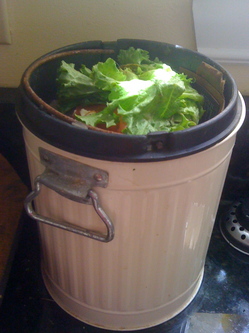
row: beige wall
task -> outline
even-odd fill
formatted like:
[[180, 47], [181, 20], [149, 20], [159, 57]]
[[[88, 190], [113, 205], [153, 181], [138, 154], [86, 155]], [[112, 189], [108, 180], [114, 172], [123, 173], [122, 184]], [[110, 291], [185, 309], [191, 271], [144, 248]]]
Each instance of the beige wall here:
[[[21, 76], [26, 67], [34, 60], [45, 53], [62, 46], [89, 40], [99, 40], [108, 41], [120, 38], [134, 38], [154, 40], [176, 44], [195, 50], [196, 48], [194, 26], [192, 11], [192, 0], [63, 0], [6, 0], [7, 2], [12, 41], [12, 45], [0, 45], [0, 87], [17, 87], [20, 81]], [[242, 93], [249, 93], [248, 81], [249, 71], [248, 65], [226, 66], [237, 82]]]
[[90, 40], [99, 40], [108, 41], [120, 38], [134, 38], [149, 39], [177, 44], [194, 49], [195, 43], [192, 13], [192, 0], [67, 0], [7, 0], [12, 41], [12, 45], [0, 45], [0, 87], [14, 87], [18, 85], [22, 74], [26, 67], [34, 60], [45, 53], [57, 48], [70, 44]]

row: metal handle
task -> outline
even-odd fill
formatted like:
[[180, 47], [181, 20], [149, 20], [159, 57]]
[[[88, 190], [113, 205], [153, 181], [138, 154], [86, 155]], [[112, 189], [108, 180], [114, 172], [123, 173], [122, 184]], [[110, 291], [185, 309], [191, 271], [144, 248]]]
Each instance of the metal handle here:
[[64, 221], [60, 221], [60, 222], [50, 218], [41, 215], [36, 212], [33, 207], [32, 202], [39, 194], [41, 190], [40, 175], [35, 180], [35, 187], [33, 191], [26, 197], [24, 204], [27, 213], [31, 218], [43, 223], [56, 227], [81, 235], [85, 236], [92, 239], [104, 242], [110, 242], [114, 237], [114, 227], [111, 221], [100, 205], [99, 202], [97, 193], [92, 190], [89, 190], [88, 194], [92, 202], [92, 204], [96, 212], [100, 217], [106, 226], [107, 230], [107, 234], [102, 234], [98, 232], [86, 229], [72, 224]]
[[[34, 189], [26, 198], [24, 204], [27, 214], [32, 218], [40, 222], [56, 227], [103, 242], [110, 242], [114, 237], [114, 226], [112, 222], [101, 206], [96, 192], [91, 189], [96, 186], [106, 187], [108, 182], [108, 174], [104, 171], [78, 162], [53, 153], [43, 148], [39, 148], [41, 163], [45, 165], [46, 168], [42, 175], [37, 176], [34, 182]], [[57, 221], [51, 218], [40, 215], [33, 208], [32, 202], [39, 194], [41, 190], [41, 183], [59, 194], [71, 200], [84, 204], [92, 204], [96, 212], [106, 226], [107, 233], [105, 234], [74, 225], [65, 221]]]

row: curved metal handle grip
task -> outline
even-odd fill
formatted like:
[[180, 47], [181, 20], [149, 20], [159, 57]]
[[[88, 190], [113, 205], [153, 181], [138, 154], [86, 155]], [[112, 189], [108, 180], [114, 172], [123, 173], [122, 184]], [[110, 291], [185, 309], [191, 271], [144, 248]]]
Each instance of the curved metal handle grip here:
[[86, 229], [82, 227], [76, 226], [68, 222], [62, 221], [58, 221], [41, 215], [36, 212], [33, 207], [32, 202], [39, 194], [41, 189], [41, 178], [39, 175], [35, 180], [34, 185], [34, 189], [26, 198], [24, 204], [27, 213], [31, 218], [43, 223], [56, 227], [96, 240], [103, 242], [110, 242], [114, 237], [114, 228], [113, 224], [110, 219], [104, 211], [100, 205], [97, 194], [91, 188], [88, 192], [88, 195], [93, 206], [96, 212], [104, 223], [107, 229], [107, 233], [103, 234], [98, 232]]

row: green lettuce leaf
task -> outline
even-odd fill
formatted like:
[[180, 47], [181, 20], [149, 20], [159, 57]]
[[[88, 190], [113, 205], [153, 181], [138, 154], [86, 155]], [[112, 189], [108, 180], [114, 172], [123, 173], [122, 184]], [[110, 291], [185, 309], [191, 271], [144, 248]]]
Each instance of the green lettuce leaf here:
[[117, 58], [118, 62], [120, 65], [131, 64], [140, 64], [143, 62], [150, 62], [149, 52], [145, 50], [139, 49], [140, 48], [136, 49], [133, 47], [131, 47], [127, 50], [120, 50], [119, 54]]
[[88, 115], [84, 116], [78, 115], [76, 113], [75, 118], [78, 120], [87, 124], [88, 125], [93, 126], [93, 127], [100, 123], [105, 123], [107, 128], [113, 126], [114, 126], [118, 123], [119, 119], [119, 117], [114, 113], [110, 113], [108, 109], [106, 109], [105, 112], [91, 113]]
[[[73, 108], [79, 105], [84, 99], [88, 100], [90, 97], [90, 101], [96, 99], [99, 101], [106, 100], [106, 94], [103, 94], [103, 91], [98, 88], [94, 83], [91, 77], [86, 75], [86, 68], [83, 75], [83, 72], [76, 70], [74, 64], [68, 64], [63, 60], [60, 67], [58, 71], [57, 82], [57, 96], [58, 100], [59, 110], [64, 113]], [[91, 96], [95, 96], [92, 100]]]
[[192, 86], [192, 80], [186, 77], [186, 75], [177, 73], [169, 66], [156, 59], [152, 62], [147, 51], [139, 49], [130, 48], [126, 50], [121, 50], [117, 58], [119, 63], [110, 58], [95, 65], [90, 69], [83, 65], [79, 71], [75, 70], [74, 65], [62, 62], [58, 75], [58, 99], [61, 110], [67, 110], [78, 105], [97, 104], [105, 104], [103, 111], [82, 116], [76, 116], [77, 120], [81, 121], [88, 125], [95, 126], [101, 123], [105, 124], [107, 128], [116, 124], [121, 120], [127, 124], [123, 133], [137, 135], [144, 135], [150, 132], [161, 131], [171, 132], [188, 128], [197, 125], [204, 112], [203, 107], [204, 98]]
[[118, 69], [116, 63], [113, 59], [109, 58], [103, 63], [104, 62], [100, 62], [92, 67], [92, 78], [96, 87], [103, 90], [111, 91], [114, 86], [120, 81], [124, 81], [126, 80], [126, 76], [123, 72]]

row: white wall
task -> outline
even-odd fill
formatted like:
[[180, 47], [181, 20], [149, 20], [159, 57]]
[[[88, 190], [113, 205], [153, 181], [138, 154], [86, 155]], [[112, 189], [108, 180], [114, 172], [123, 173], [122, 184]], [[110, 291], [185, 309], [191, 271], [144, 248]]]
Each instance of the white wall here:
[[249, 93], [249, 22], [248, 18], [249, 8], [249, 0], [193, 0], [193, 12], [197, 50], [212, 58], [229, 70], [236, 80], [241, 92], [247, 94]]
[[[6, 0], [7, 2], [12, 41], [11, 45], [0, 45], [0, 87], [17, 87], [23, 72], [30, 63], [38, 57], [56, 48], [71, 44], [89, 40], [98, 40], [109, 41], [121, 38], [133, 38], [153, 40], [177, 44], [195, 50], [196, 46], [193, 16], [192, 11], [192, 0], [64, 0]], [[249, 93], [247, 85], [249, 74], [249, 67], [234, 65], [227, 68], [235, 78], [242, 93]]]

